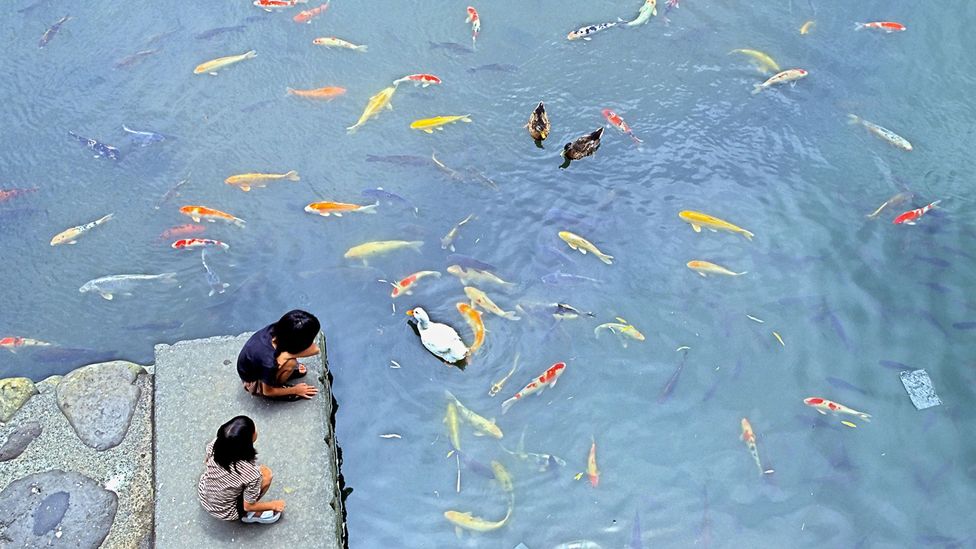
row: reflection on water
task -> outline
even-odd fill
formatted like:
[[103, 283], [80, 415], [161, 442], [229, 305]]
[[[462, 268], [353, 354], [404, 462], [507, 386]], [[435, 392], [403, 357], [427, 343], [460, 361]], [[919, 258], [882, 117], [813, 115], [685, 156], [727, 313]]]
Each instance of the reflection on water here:
[[[566, 33], [585, 25], [636, 17], [639, 6], [597, 2], [568, 9], [556, 2], [496, 2], [477, 6], [482, 26], [475, 45], [461, 5], [431, 2], [373, 5], [336, 2], [305, 25], [292, 19], [301, 9], [268, 14], [246, 2], [214, 9], [191, 5], [164, 11], [127, 4], [63, 5], [49, 0], [6, 5], [3, 103], [7, 122], [0, 151], [0, 245], [4, 260], [0, 334], [53, 344], [0, 348], [0, 374], [41, 378], [92, 362], [120, 357], [150, 363], [154, 343], [257, 329], [293, 307], [318, 313], [329, 338], [346, 481], [356, 489], [347, 501], [353, 547], [549, 547], [582, 539], [603, 546], [943, 546], [973, 542], [966, 511], [973, 508], [970, 425], [976, 304], [968, 276], [975, 263], [967, 194], [973, 75], [957, 62], [975, 47], [969, 28], [976, 6], [959, 1], [934, 11], [903, 0], [831, 7], [804, 2], [734, 6], [711, 0], [688, 0], [639, 26], [607, 28], [586, 41], [566, 41]], [[431, 358], [407, 326], [404, 311], [419, 305], [470, 341], [471, 332], [455, 305], [467, 299], [451, 265], [490, 272], [511, 285], [469, 280], [518, 321], [485, 313], [486, 341], [463, 372]], [[500, 441], [460, 424], [460, 455], [449, 457], [444, 390], [505, 433]], [[607, 123], [603, 109], [613, 110], [643, 143], [608, 125], [596, 154], [560, 170], [562, 145]], [[509, 506], [491, 462], [502, 464], [514, 481], [514, 507], [505, 525], [457, 539], [446, 510], [499, 522]], [[106, 275], [175, 273], [175, 284], [141, 284], [109, 301], [78, 288]], [[763, 51], [784, 68], [804, 68], [807, 78], [750, 95], [766, 77], [736, 48]], [[425, 73], [443, 80], [427, 88], [401, 83], [388, 109], [347, 135], [371, 97], [404, 75]], [[917, 412], [900, 382], [899, 371], [925, 367], [945, 405]], [[677, 216], [683, 210], [703, 211], [755, 233], [751, 242], [733, 233], [695, 232]], [[557, 384], [502, 413], [501, 403], [559, 361], [567, 365]], [[350, 247], [377, 240], [423, 241], [423, 245], [357, 261], [342, 258]], [[243, 192], [223, 181], [232, 174], [290, 172], [301, 178]], [[850, 112], [898, 133], [914, 145], [907, 153], [846, 122]], [[376, 206], [376, 215], [311, 216], [303, 208], [324, 201]], [[553, 126], [549, 138], [537, 149], [523, 126], [541, 99]], [[195, 223], [178, 210], [196, 204], [231, 213], [247, 224]], [[580, 235], [614, 258], [611, 266], [572, 250], [557, 236], [561, 230]], [[872, 420], [820, 414], [802, 400], [818, 396], [872, 415]], [[112, 213], [113, 219], [68, 245], [49, 246], [53, 235]], [[206, 60], [253, 50], [258, 56], [208, 75], [191, 72]], [[179, 237], [225, 241], [231, 249], [200, 254], [170, 247]], [[472, 119], [429, 134], [409, 128], [414, 120], [466, 114]], [[426, 269], [439, 271], [392, 301], [389, 282]], [[364, 53], [313, 46], [313, 38], [333, 35], [370, 48]], [[915, 226], [893, 225], [896, 214], [941, 199]], [[904, 22], [905, 33], [854, 32], [854, 22]], [[686, 263], [705, 260], [744, 275], [699, 277]], [[347, 89], [327, 102], [285, 93], [331, 86]], [[762, 476], [742, 439], [742, 417], [753, 429]], [[600, 329], [605, 322], [635, 327], [645, 341]], [[593, 440], [600, 477], [595, 489], [586, 475]], [[38, 41], [64, 14], [72, 16], [39, 49]], [[511, 370], [517, 354], [519, 365], [494, 398], [488, 390]], [[474, 214], [442, 250], [441, 241], [467, 214]], [[868, 218], [885, 200], [897, 203]]]

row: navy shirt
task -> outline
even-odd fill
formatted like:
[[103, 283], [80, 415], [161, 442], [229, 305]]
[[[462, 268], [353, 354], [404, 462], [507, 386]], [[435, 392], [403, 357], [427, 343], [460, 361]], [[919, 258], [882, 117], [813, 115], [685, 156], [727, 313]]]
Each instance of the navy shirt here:
[[277, 386], [278, 365], [275, 354], [275, 349], [272, 345], [272, 324], [253, 334], [245, 344], [238, 357], [237, 370], [242, 381], [247, 382], [260, 381], [271, 386]]

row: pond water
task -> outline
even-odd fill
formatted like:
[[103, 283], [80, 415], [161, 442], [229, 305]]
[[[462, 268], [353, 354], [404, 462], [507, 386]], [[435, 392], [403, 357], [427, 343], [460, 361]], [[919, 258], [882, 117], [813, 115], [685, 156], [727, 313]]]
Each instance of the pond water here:
[[[268, 14], [247, 2], [146, 5], [18, 0], [4, 3], [0, 190], [29, 189], [0, 203], [0, 247], [4, 260], [0, 333], [56, 344], [0, 353], [0, 376], [44, 377], [111, 356], [151, 363], [153, 343], [256, 330], [294, 307], [320, 316], [328, 337], [346, 482], [351, 547], [548, 547], [583, 539], [603, 546], [896, 547], [974, 543], [973, 388], [976, 371], [972, 176], [975, 3], [956, 0], [932, 8], [907, 1], [737, 3], [691, 0], [637, 28], [609, 28], [587, 41], [566, 41], [566, 34], [582, 25], [635, 17], [640, 2], [494, 1], [478, 5], [483, 26], [473, 52], [463, 2], [336, 2], [308, 25], [293, 22], [297, 9]], [[514, 289], [480, 285], [501, 307], [564, 302], [596, 316], [557, 321], [542, 314], [511, 321], [486, 313], [487, 340], [464, 371], [443, 366], [422, 348], [403, 312], [418, 305], [472, 338], [454, 304], [466, 300], [439, 239], [470, 213], [476, 217], [460, 229], [455, 251], [490, 264]], [[194, 203], [246, 219], [246, 227], [209, 223], [201, 237], [223, 240], [231, 249], [207, 254], [207, 265], [229, 288], [214, 296], [198, 251], [172, 249], [161, 232], [191, 221], [178, 208]], [[559, 456], [544, 472], [462, 425], [461, 493], [445, 424], [446, 390], [504, 430], [503, 447]], [[507, 497], [482, 469], [495, 459], [514, 477], [514, 509], [504, 527], [458, 538], [443, 512], [456, 509], [495, 522], [506, 514]], [[598, 153], [560, 170], [562, 144], [604, 125], [603, 108], [618, 111], [643, 144], [608, 126]], [[313, 200], [371, 203], [361, 192], [378, 186], [406, 198], [409, 204], [382, 202], [375, 213], [323, 218], [302, 211]], [[784, 67], [810, 71], [797, 85], [750, 93], [763, 78], [739, 48], [762, 50]], [[410, 73], [435, 73], [444, 83], [426, 88], [400, 85], [388, 110], [347, 135], [371, 96]], [[78, 288], [105, 275], [170, 273], [176, 283], [149, 282], [109, 301]], [[916, 411], [899, 379], [899, 371], [926, 368], [944, 405]], [[501, 401], [560, 360], [568, 364], [557, 385], [501, 414]], [[424, 241], [423, 247], [370, 258], [368, 267], [342, 257], [356, 243], [394, 239]], [[682, 209], [706, 212], [756, 233], [751, 241], [731, 232], [695, 232], [677, 216]], [[300, 182], [275, 181], [246, 193], [223, 182], [230, 174], [298, 170]], [[545, 101], [553, 132], [540, 150], [522, 127], [539, 100]], [[847, 120], [848, 112], [891, 129], [912, 142], [914, 151], [901, 151]], [[612, 266], [570, 250], [556, 235], [564, 229], [578, 233], [615, 258]], [[872, 420], [819, 415], [803, 399], [820, 396], [873, 415]], [[258, 55], [211, 76], [192, 72], [203, 61], [254, 49]], [[389, 281], [422, 270], [441, 270], [391, 305]], [[49, 246], [54, 234], [112, 213], [114, 217], [69, 245]], [[331, 103], [288, 96], [285, 89], [324, 86], [348, 89]], [[622, 316], [647, 337], [642, 343], [593, 329]], [[414, 119], [470, 114], [431, 136], [408, 127]], [[700, 277], [684, 265], [694, 259], [711, 261], [746, 275]], [[68, 131], [117, 147], [121, 159], [95, 158]], [[881, 20], [905, 23], [905, 33], [854, 32], [854, 23]], [[366, 53], [311, 45], [315, 37], [333, 35], [369, 47]], [[741, 437], [740, 420], [747, 417], [756, 433], [762, 476]], [[892, 224], [898, 213], [942, 199], [914, 226]], [[872, 220], [865, 216], [902, 190], [914, 196]], [[584, 472], [593, 439], [601, 478], [594, 489]], [[163, 134], [166, 140], [142, 147], [123, 127]], [[509, 371], [518, 353], [519, 367], [496, 398], [487, 389]], [[64, 15], [72, 16], [42, 49], [37, 46], [44, 31]], [[594, 279], [545, 281], [557, 271]]]

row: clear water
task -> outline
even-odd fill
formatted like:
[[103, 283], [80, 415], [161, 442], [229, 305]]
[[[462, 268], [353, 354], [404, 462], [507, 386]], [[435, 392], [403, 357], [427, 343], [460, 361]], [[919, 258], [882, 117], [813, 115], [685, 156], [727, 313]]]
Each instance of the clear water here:
[[[608, 30], [588, 42], [566, 42], [564, 34], [584, 24], [635, 16], [639, 2], [495, 1], [479, 5], [484, 27], [473, 55], [430, 48], [428, 41], [470, 43], [463, 4], [337, 2], [310, 26], [292, 23], [293, 11], [268, 15], [247, 3], [167, 6], [49, 1], [25, 15], [22, 0], [5, 4], [0, 102], [5, 123], [0, 150], [0, 188], [37, 187], [37, 192], [0, 203], [0, 245], [4, 261], [0, 333], [55, 342], [63, 348], [0, 354], [0, 375], [44, 377], [108, 355], [150, 363], [153, 343], [257, 329], [295, 306], [320, 315], [329, 339], [346, 480], [355, 490], [347, 502], [352, 547], [548, 547], [579, 538], [616, 548], [630, 543], [634, 515], [640, 513], [643, 546], [934, 546], [973, 541], [972, 400], [974, 333], [952, 325], [974, 320], [971, 176], [974, 3], [954, 0], [934, 8], [897, 1], [735, 3], [695, 0], [639, 29]], [[453, 276], [426, 280], [392, 312], [386, 280], [448, 265], [438, 241], [456, 221], [473, 212], [479, 217], [462, 229], [456, 250], [492, 264], [519, 288], [509, 293], [484, 288], [504, 308], [531, 301], [565, 301], [598, 317], [559, 324], [487, 318], [488, 341], [466, 372], [445, 368], [426, 353], [405, 324], [404, 309], [417, 304], [468, 334], [454, 307], [464, 296]], [[568, 465], [544, 474], [504, 453], [494, 441], [462, 433], [466, 457], [504, 462], [516, 480], [516, 505], [508, 526], [458, 540], [442, 513], [452, 508], [494, 520], [505, 514], [504, 496], [487, 478], [465, 469], [459, 495], [443, 423], [445, 388], [483, 415], [497, 417], [510, 449], [524, 431], [527, 450], [560, 455]], [[204, 204], [247, 219], [247, 228], [213, 225], [205, 233], [232, 246], [207, 260], [230, 289], [211, 298], [198, 253], [171, 250], [157, 235], [189, 220], [176, 211], [182, 204]], [[611, 127], [597, 156], [558, 170], [560, 144], [599, 127], [605, 107], [616, 109], [646, 142], [640, 148]], [[360, 190], [377, 186], [404, 195], [420, 210], [382, 204], [377, 214], [321, 219], [301, 211], [313, 200], [363, 201]], [[77, 291], [85, 281], [105, 274], [178, 272], [179, 286], [149, 286], [110, 302]], [[762, 77], [733, 48], [755, 48], [811, 73], [795, 87], [749, 95]], [[917, 193], [912, 207], [942, 198], [945, 206], [912, 228], [863, 217], [904, 187]], [[398, 77], [428, 71], [445, 80], [439, 88], [400, 87], [391, 110], [347, 136], [369, 97]], [[916, 412], [893, 370], [878, 364], [885, 359], [928, 370], [945, 406]], [[500, 416], [500, 401], [558, 360], [569, 364], [558, 386]], [[365, 240], [423, 239], [423, 252], [403, 251], [376, 258], [367, 269], [341, 258], [346, 249]], [[712, 213], [757, 233], [753, 243], [732, 234], [695, 233], [676, 216], [684, 208]], [[222, 183], [232, 173], [298, 169], [303, 179], [245, 193]], [[801, 404], [807, 396], [824, 396], [875, 416], [854, 430]], [[903, 153], [844, 121], [850, 111], [906, 135], [916, 151]], [[366, 162], [366, 154], [428, 156], [433, 153], [469, 179], [455, 182], [433, 167]], [[625, 349], [612, 337], [594, 338], [593, 327], [618, 315], [632, 321], [648, 338]], [[554, 128], [545, 150], [536, 149], [521, 126], [538, 100], [545, 100]], [[561, 229], [577, 230], [617, 259], [613, 267], [569, 251], [555, 235]], [[117, 218], [68, 247], [49, 247], [53, 234], [113, 211]], [[413, 119], [468, 112], [473, 120], [430, 135], [407, 128]], [[251, 49], [259, 56], [213, 76], [191, 74], [202, 61]], [[67, 135], [68, 130], [120, 147], [123, 160], [95, 159]], [[285, 88], [348, 87], [346, 96], [325, 104], [285, 96]], [[736, 278], [699, 278], [683, 264], [704, 258], [750, 274]], [[760, 478], [738, 430], [741, 417], [751, 419], [768, 477]], [[910, 30], [897, 36], [852, 31], [855, 20], [903, 21]], [[310, 40], [326, 34], [369, 45], [367, 54], [314, 48]], [[585, 469], [591, 435], [597, 440], [601, 482], [597, 489], [573, 477]], [[139, 149], [122, 133], [121, 124], [169, 135], [163, 143]], [[559, 269], [602, 282], [549, 287], [539, 277]], [[499, 397], [488, 398], [487, 388], [508, 370], [517, 351], [522, 364]], [[75, 16], [43, 50], [36, 43], [46, 28], [64, 14]], [[690, 346], [681, 377], [663, 402], [660, 394], [681, 361], [681, 345]], [[112, 68], [124, 56], [156, 47], [159, 51], [128, 68]], [[192, 37], [209, 29], [242, 24], [247, 28], [205, 40]], [[181, 196], [155, 208], [165, 191], [189, 176]], [[517, 64], [515, 72], [467, 71], [492, 62]], [[817, 20], [812, 35], [796, 31], [807, 18]], [[546, 215], [555, 206], [576, 221]], [[843, 379], [864, 394], [828, 381]], [[498, 183], [493, 191], [476, 172]]]

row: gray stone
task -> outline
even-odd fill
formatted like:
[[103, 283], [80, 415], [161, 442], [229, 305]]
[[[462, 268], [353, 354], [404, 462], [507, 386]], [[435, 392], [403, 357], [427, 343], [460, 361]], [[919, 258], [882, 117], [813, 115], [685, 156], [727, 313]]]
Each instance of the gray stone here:
[[140, 394], [139, 387], [134, 384], [138, 374], [131, 367], [131, 363], [117, 361], [86, 366], [66, 375], [57, 386], [57, 404], [80, 439], [88, 446], [100, 451], [115, 447], [124, 439]]
[[42, 430], [40, 423], [33, 421], [19, 426], [14, 432], [9, 435], [6, 441], [0, 449], [0, 462], [8, 461], [16, 458], [22, 454], [33, 440], [41, 434]]
[[0, 379], [0, 423], [5, 423], [11, 420], [14, 415], [30, 398], [38, 393], [34, 384], [30, 379], [23, 377], [13, 378]]
[[[191, 547], [214, 549], [250, 546], [327, 549], [341, 547], [341, 500], [337, 482], [331, 423], [331, 392], [324, 382], [323, 365], [320, 356], [301, 359], [310, 371], [301, 381], [317, 385], [321, 391], [314, 399], [291, 402], [276, 402], [250, 395], [244, 391], [236, 370], [237, 355], [250, 334], [235, 337], [221, 337], [156, 346], [155, 391], [155, 450], [156, 476], [155, 547], [159, 549], [185, 549]], [[274, 470], [274, 480], [265, 499], [285, 499], [287, 507], [280, 522], [266, 527], [218, 520], [207, 514], [198, 503], [196, 486], [203, 469], [202, 459], [205, 446], [213, 439], [219, 426], [235, 416], [242, 414], [251, 417], [257, 425], [259, 461]]]
[[117, 495], [101, 487], [93, 480], [79, 473], [52, 470], [15, 480], [0, 493], [0, 541], [4, 541], [4, 547], [33, 547], [98, 548], [108, 535], [115, 517], [118, 504]]

